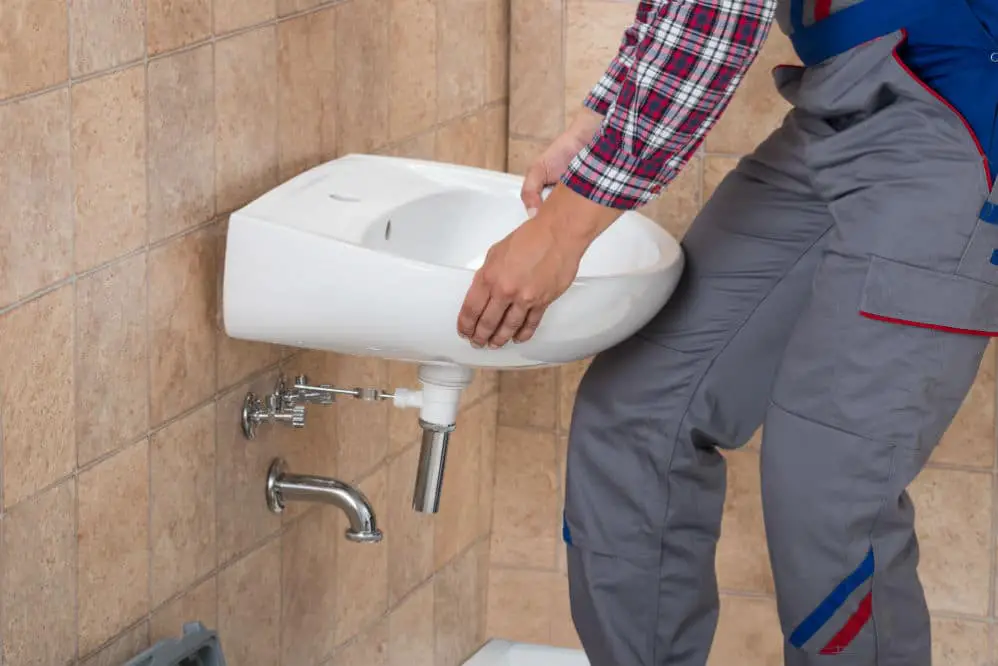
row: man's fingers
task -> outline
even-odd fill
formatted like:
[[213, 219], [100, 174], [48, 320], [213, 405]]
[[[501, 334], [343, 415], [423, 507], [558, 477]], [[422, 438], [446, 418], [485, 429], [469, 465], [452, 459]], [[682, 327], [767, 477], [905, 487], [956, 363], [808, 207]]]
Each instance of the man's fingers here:
[[538, 327], [545, 311], [547, 307], [533, 307], [528, 313], [522, 326], [514, 336], [514, 340], [519, 343], [526, 342], [532, 338]]
[[545, 170], [540, 162], [535, 162], [535, 164], [529, 168], [525, 176], [521, 192], [521, 199], [527, 210], [535, 214], [542, 204], [542, 199], [541, 194], [546, 184], [546, 177]]
[[474, 333], [471, 338], [472, 344], [477, 347], [484, 347], [493, 335], [500, 324], [509, 306], [509, 300], [499, 300], [494, 293], [493, 293], [478, 321]]
[[500, 348], [506, 344], [521, 328], [525, 324], [527, 313], [527, 307], [517, 304], [512, 304], [506, 312], [499, 327], [489, 341], [489, 347], [496, 349]]
[[475, 276], [467, 294], [458, 318], [458, 332], [462, 337], [470, 339], [474, 334], [480, 318], [489, 301], [490, 290], [481, 277], [480, 271]]

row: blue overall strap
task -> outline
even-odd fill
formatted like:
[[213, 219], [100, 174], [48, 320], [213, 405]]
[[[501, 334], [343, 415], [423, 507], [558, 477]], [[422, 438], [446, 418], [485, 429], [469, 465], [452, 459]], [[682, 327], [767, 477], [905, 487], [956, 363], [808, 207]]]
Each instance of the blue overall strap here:
[[805, 66], [812, 66], [845, 52], [861, 44], [892, 33], [946, 5], [947, 0], [863, 0], [809, 26], [802, 26], [803, 0], [791, 0], [791, 20], [793, 28], [791, 39], [798, 55]]

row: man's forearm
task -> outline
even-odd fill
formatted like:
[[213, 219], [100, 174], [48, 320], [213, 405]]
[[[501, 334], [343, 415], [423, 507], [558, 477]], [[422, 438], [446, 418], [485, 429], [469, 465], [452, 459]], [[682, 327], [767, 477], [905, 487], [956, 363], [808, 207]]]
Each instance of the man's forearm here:
[[638, 11], [639, 22], [646, 24], [633, 51], [633, 59], [611, 103], [605, 104], [607, 115], [600, 132], [573, 160], [562, 182], [581, 196], [610, 208], [632, 209], [650, 202], [683, 169], [725, 108], [762, 45], [774, 18], [775, 0], [735, 0], [720, 4], [703, 0], [641, 0]]

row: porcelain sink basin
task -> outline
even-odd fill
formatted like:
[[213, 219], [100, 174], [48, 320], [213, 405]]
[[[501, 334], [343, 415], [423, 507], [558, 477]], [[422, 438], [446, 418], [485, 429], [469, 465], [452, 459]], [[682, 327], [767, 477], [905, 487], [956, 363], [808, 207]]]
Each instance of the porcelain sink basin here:
[[456, 333], [456, 319], [467, 290], [489, 247], [525, 221], [525, 213], [519, 198], [520, 176], [435, 162], [371, 155], [348, 155], [316, 167], [284, 183], [232, 214], [229, 222], [223, 286], [223, 317], [227, 334], [234, 338], [420, 363], [500, 368], [521, 368], [565, 363], [586, 358], [619, 342], [639, 329], [664, 305], [673, 292], [683, 269], [683, 252], [674, 238], [642, 214], [627, 213], [594, 243], [584, 257], [577, 281], [549, 309], [533, 340], [523, 344], [509, 344], [500, 350], [474, 349]]

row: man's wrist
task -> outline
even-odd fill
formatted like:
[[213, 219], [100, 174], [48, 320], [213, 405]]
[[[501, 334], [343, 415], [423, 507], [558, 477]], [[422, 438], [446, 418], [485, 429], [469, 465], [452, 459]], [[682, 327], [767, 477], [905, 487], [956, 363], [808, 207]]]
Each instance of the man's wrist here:
[[583, 105], [578, 111], [568, 129], [568, 133], [575, 138], [579, 145], [580, 150], [591, 142], [593, 138], [601, 129], [605, 117], [596, 111]]
[[559, 183], [543, 203], [535, 219], [539, 223], [548, 225], [553, 234], [581, 256], [593, 241], [615, 221], [624, 211], [603, 206], [584, 197], [563, 184]]

